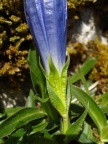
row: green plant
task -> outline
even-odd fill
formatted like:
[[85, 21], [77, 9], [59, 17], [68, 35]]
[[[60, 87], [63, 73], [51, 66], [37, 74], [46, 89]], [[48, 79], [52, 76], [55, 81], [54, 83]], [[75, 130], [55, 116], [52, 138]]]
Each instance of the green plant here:
[[[34, 46], [29, 50], [28, 61], [30, 69], [31, 78], [33, 86], [33, 90], [30, 91], [25, 107], [9, 108], [1, 111], [0, 118], [0, 144], [8, 144], [12, 143], [19, 144], [37, 144], [70, 144], [74, 142], [81, 143], [93, 143], [102, 144], [108, 141], [108, 129], [107, 118], [108, 108], [107, 93], [95, 98], [95, 92], [94, 96], [89, 89], [89, 84], [86, 80], [84, 76], [92, 69], [97, 60], [96, 58], [89, 58], [78, 71], [71, 76], [68, 76], [67, 74], [70, 58], [68, 57], [65, 63], [66, 39], [66, 20], [67, 16], [66, 1], [64, 0], [53, 0], [44, 1], [36, 0], [32, 1], [26, 0], [24, 2], [26, 16], [31, 32], [34, 37], [35, 44], [36, 42], [39, 55], [34, 48]], [[81, 81], [82, 87], [77, 87], [77, 81]], [[55, 43], [52, 45], [53, 40]]]

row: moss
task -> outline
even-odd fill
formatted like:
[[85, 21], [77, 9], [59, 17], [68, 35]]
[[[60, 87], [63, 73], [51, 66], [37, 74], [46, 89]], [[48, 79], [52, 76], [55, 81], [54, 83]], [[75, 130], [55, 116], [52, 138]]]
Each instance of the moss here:
[[[23, 1], [21, 0], [1, 0], [0, 3], [0, 11], [1, 15], [0, 20], [0, 58], [1, 62], [0, 69], [0, 76], [5, 75], [12, 75], [14, 74], [19, 75], [23, 69], [25, 69], [27, 54], [30, 42], [32, 40], [32, 36], [30, 34], [28, 26], [26, 23], [25, 17], [23, 9]], [[91, 0], [68, 0], [68, 8], [76, 8], [79, 6], [83, 5], [89, 1]]]
[[68, 4], [68, 8], [71, 9], [71, 8], [75, 9], [79, 6], [82, 6], [88, 3], [89, 2], [93, 2], [95, 0], [67, 0]]
[[75, 71], [80, 65], [80, 64], [82, 65], [85, 60], [89, 57], [97, 57], [98, 59], [95, 65], [90, 73], [89, 72], [88, 78], [92, 80], [93, 81], [97, 81], [99, 82], [98, 87], [98, 91], [103, 92], [108, 91], [108, 45], [102, 44], [98, 39], [97, 37], [94, 41], [89, 41], [86, 47], [84, 44], [77, 43], [79, 42], [73, 43], [69, 43], [67, 49], [68, 53], [70, 54], [71, 60], [70, 70], [73, 71]]
[[21, 23], [15, 30], [17, 31], [15, 32], [22, 33], [26, 33], [28, 30], [28, 25], [25, 23]]
[[0, 13], [2, 14], [0, 18], [0, 33], [1, 31], [0, 38], [0, 59], [1, 63], [0, 68], [0, 76], [7, 75], [21, 75], [22, 71], [27, 68], [27, 55], [29, 46], [32, 39], [32, 37], [30, 34], [28, 26], [26, 22], [24, 13], [23, 8], [23, 1], [21, 0], [1, 0], [0, 5]]
[[98, 60], [96, 64], [95, 65], [95, 66], [89, 76], [89, 78], [90, 78], [95, 81], [99, 81], [99, 87], [103, 92], [107, 90], [108, 90], [108, 86], [106, 89], [106, 85], [108, 85], [108, 45], [102, 44], [97, 38], [95, 41], [88, 44], [90, 49], [91, 49], [91, 52], [88, 53], [88, 55], [93, 56], [98, 57]]
[[3, 47], [5, 42], [7, 38], [6, 31], [3, 31], [0, 35], [0, 49]]
[[12, 22], [17, 23], [21, 21], [21, 18], [14, 15], [11, 15], [9, 18]]
[[[97, 38], [94, 42], [93, 41], [91, 45], [90, 43], [88, 44], [89, 46], [90, 49], [91, 47], [91, 52], [90, 52], [89, 53], [90, 56], [97, 56], [98, 58], [98, 60], [91, 74], [91, 78], [92, 76], [94, 80], [100, 80], [102, 78], [108, 78], [108, 45], [102, 44]], [[90, 50], [89, 48], [89, 52]]]

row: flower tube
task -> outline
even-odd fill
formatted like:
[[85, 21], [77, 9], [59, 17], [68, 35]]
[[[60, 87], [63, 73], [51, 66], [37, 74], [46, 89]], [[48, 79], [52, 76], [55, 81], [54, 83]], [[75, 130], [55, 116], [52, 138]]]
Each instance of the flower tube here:
[[24, 9], [26, 17], [27, 22], [34, 39], [34, 41], [36, 45], [42, 60], [44, 66], [46, 71], [49, 72], [49, 67], [48, 60], [49, 56], [50, 56], [58, 72], [62, 72], [61, 71], [65, 63], [66, 53], [66, 30], [67, 24], [66, 26], [67, 20], [67, 7], [66, 0], [24, 0]]

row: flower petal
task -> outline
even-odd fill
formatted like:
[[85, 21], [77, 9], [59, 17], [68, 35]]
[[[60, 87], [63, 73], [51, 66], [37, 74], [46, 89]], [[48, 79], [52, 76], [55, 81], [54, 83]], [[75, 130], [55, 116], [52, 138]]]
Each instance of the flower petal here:
[[42, 9], [43, 5], [43, 1], [41, 0], [24, 0], [24, 7], [26, 18], [27, 21], [31, 32], [33, 36], [35, 42], [38, 48], [38, 50], [41, 56], [43, 63], [45, 67], [45, 69], [49, 69], [45, 66], [47, 66], [46, 63], [46, 61], [48, 61], [49, 50], [48, 47], [49, 49], [48, 42], [46, 32], [44, 24], [43, 7]]
[[49, 67], [48, 64], [48, 60], [49, 54], [51, 57], [53, 62], [58, 70], [60, 72], [65, 62], [66, 52], [66, 27], [67, 15], [67, 11], [66, 0], [24, 0], [24, 6], [26, 17], [28, 23], [35, 42], [37, 46], [42, 59], [44, 65], [46, 70], [48, 71]]
[[65, 62], [66, 52], [66, 28], [67, 24], [66, 26], [67, 18], [67, 11], [66, 0], [46, 0], [44, 4], [45, 20], [45, 24], [48, 38], [50, 53], [52, 59], [56, 67], [60, 72]]

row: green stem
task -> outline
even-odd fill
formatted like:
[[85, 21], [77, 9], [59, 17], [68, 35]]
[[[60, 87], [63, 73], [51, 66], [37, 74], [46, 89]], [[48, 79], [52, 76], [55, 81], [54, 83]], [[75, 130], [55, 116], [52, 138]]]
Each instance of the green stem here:
[[65, 134], [69, 127], [69, 117], [67, 112], [66, 114], [63, 118], [62, 126], [63, 134]]

